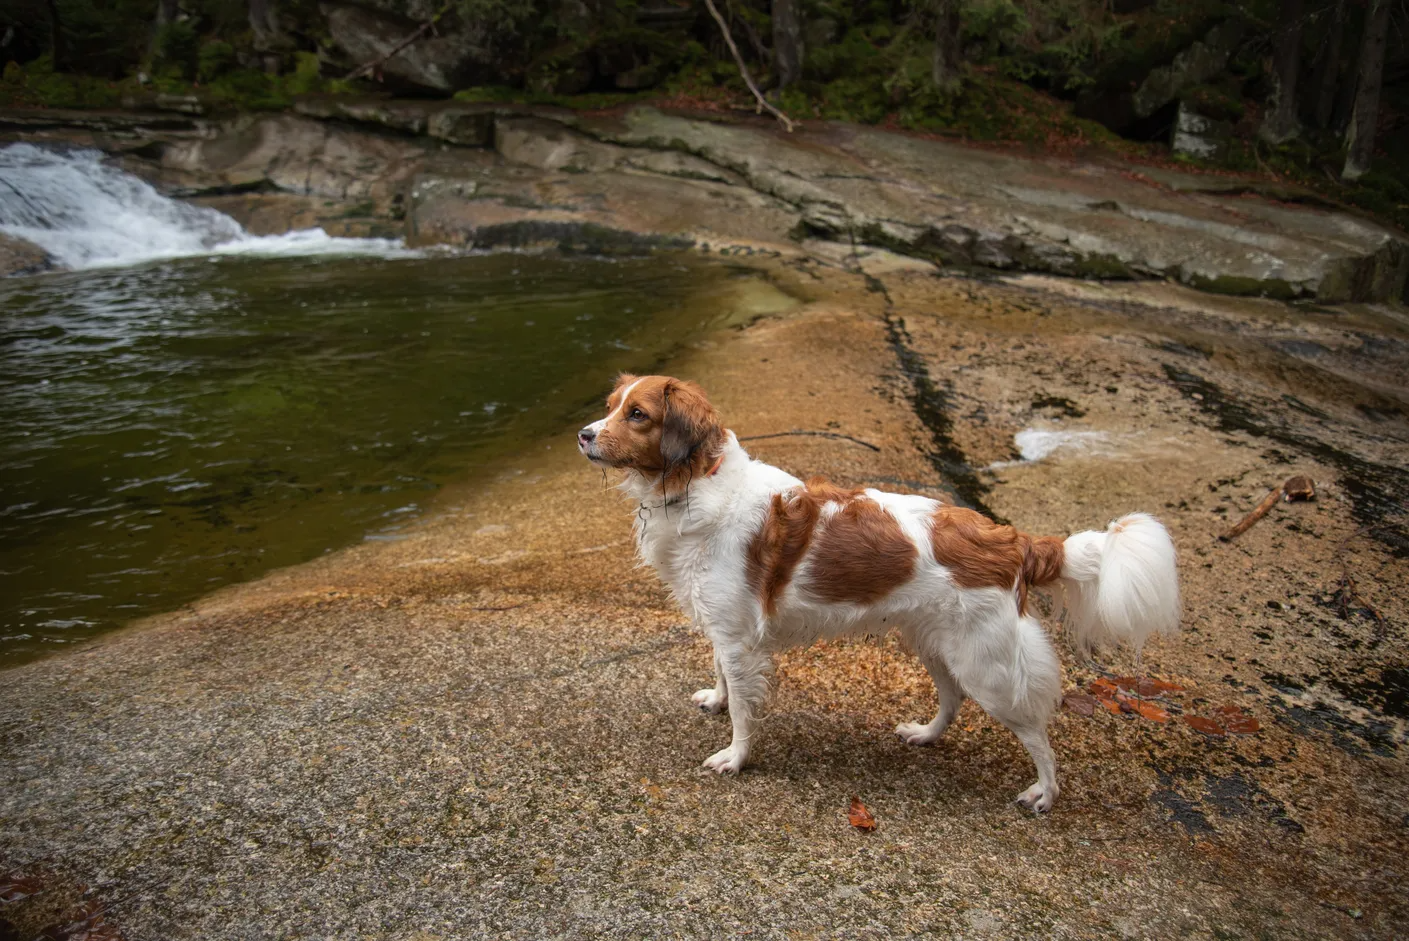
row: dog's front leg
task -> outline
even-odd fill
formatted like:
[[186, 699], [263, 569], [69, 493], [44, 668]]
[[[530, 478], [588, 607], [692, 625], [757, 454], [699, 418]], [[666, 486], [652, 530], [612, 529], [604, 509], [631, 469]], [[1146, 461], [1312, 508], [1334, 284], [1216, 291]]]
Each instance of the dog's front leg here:
[[714, 648], [714, 672], [717, 684], [712, 688], [701, 689], [693, 694], [692, 701], [704, 712], [712, 714], [718, 714], [726, 708], [728, 700], [728, 687], [718, 646]]
[[752, 739], [758, 727], [767, 690], [767, 674], [771, 659], [766, 653], [733, 646], [720, 648], [717, 644], [716, 652], [722, 680], [726, 682], [733, 735], [730, 746], [709, 757], [704, 763], [705, 768], [721, 774], [735, 774], [743, 768], [747, 761]]

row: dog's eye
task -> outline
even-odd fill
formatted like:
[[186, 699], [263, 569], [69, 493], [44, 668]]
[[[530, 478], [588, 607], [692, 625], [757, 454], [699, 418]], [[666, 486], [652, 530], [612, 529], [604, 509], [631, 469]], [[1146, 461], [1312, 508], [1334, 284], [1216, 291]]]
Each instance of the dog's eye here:
[[628, 414], [628, 419], [632, 421], [642, 421], [646, 419], [646, 415], [640, 408], [635, 408]]

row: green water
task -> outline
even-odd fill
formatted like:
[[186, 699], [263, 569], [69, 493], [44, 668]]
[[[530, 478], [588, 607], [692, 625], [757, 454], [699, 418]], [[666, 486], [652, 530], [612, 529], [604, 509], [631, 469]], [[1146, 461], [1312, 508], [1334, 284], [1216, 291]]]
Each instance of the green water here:
[[169, 610], [206, 592], [365, 538], [386, 538], [426, 508], [439, 487], [544, 434], [569, 431], [620, 369], [648, 369], [691, 337], [747, 315], [786, 306], [786, 299], [754, 274], [677, 257], [617, 261], [500, 255], [425, 259], [191, 259], [127, 269], [98, 270], [0, 281], [0, 664], [19, 663], [140, 616]]

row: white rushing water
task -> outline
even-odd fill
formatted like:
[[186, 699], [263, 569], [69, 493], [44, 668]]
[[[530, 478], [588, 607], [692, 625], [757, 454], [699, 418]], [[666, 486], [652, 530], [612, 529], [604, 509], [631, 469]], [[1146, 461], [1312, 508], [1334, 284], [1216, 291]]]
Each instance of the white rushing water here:
[[1102, 431], [1080, 431], [1056, 429], [1028, 428], [1014, 434], [1014, 445], [1020, 456], [1021, 460], [996, 462], [988, 466], [988, 470], [998, 470], [1041, 461], [1059, 452], [1092, 454], [1108, 457], [1116, 456], [1112, 435]]
[[153, 260], [212, 254], [279, 255], [290, 256], [363, 254], [390, 257], [415, 255], [398, 240], [336, 238], [317, 228], [264, 237], [249, 235], [235, 220], [212, 209], [194, 206], [163, 196], [141, 179], [105, 164], [103, 154], [95, 150], [53, 151], [22, 143], [0, 148], [0, 231], [43, 247], [58, 265], [72, 269], [127, 265]]

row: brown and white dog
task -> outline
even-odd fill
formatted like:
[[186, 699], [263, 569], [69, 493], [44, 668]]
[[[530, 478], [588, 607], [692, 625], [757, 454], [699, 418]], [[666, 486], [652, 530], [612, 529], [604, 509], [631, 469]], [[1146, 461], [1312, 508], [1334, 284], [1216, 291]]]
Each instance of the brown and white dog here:
[[1029, 588], [1060, 582], [1067, 592], [1067, 634], [1080, 651], [1105, 642], [1139, 646], [1153, 633], [1177, 630], [1180, 606], [1174, 547], [1164, 527], [1148, 514], [1128, 514], [1101, 532], [1081, 532], [1066, 538], [1034, 537], [966, 510], [921, 496], [839, 488], [819, 479], [803, 481], [749, 457], [720, 419], [699, 385], [667, 377], [622, 375], [607, 401], [608, 415], [578, 432], [578, 449], [596, 465], [626, 472], [620, 488], [638, 505], [635, 533], [639, 553], [668, 585], [675, 599], [714, 645], [716, 686], [694, 693], [693, 701], [705, 712], [731, 712], [733, 741], [703, 764], [718, 773], [736, 773], [745, 765], [758, 727], [772, 655], [782, 649], [849, 634], [878, 634], [894, 627], [931, 673], [938, 695], [938, 713], [930, 722], [901, 723], [895, 732], [909, 744], [936, 742], [968, 695], [1015, 733], [1036, 763], [1038, 781], [1016, 799], [1036, 812], [1049, 810], [1060, 791], [1046, 729], [1061, 692], [1058, 657], [1038, 621], [1026, 613]]

